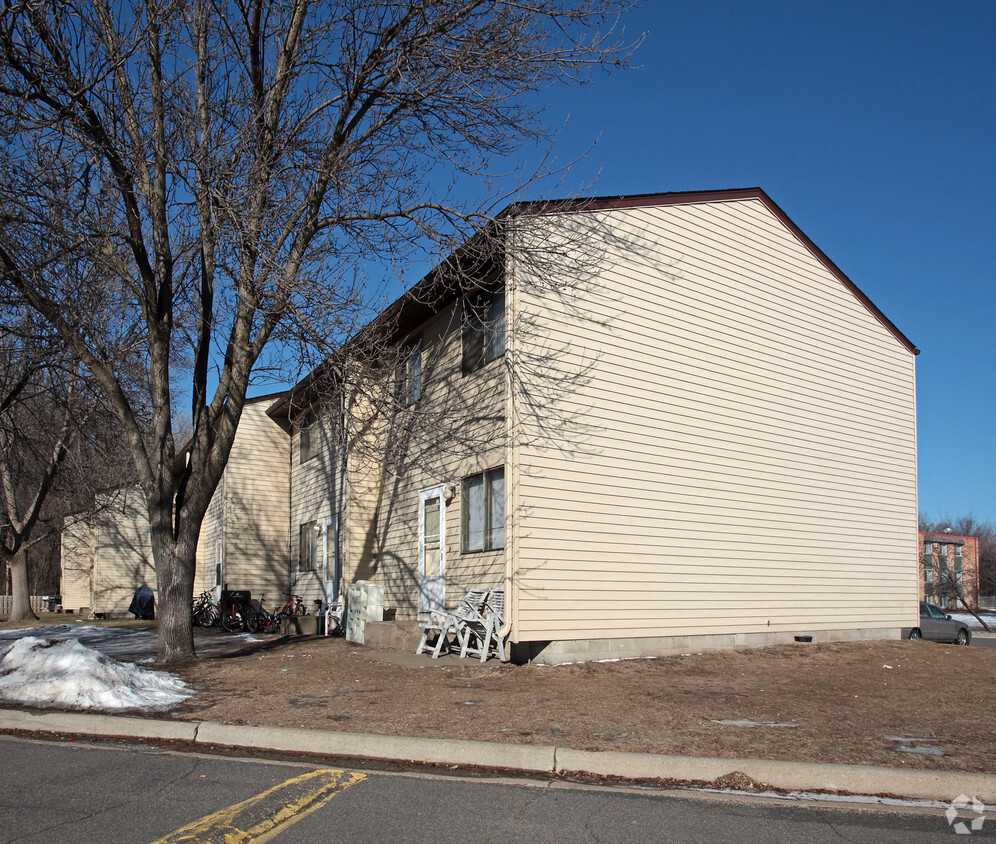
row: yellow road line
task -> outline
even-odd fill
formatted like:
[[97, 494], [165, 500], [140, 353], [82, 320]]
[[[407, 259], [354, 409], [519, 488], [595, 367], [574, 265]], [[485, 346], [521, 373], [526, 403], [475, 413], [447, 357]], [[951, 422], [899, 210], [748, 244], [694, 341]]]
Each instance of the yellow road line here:
[[263, 844], [310, 813], [323, 806], [344, 789], [365, 779], [365, 774], [334, 769], [319, 769], [286, 781], [246, 800], [206, 816], [157, 840], [154, 844]]

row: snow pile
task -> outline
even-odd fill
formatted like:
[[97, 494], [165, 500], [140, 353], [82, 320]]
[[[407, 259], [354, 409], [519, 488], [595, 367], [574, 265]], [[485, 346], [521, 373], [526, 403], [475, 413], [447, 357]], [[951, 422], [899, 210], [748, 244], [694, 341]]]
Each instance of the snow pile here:
[[[987, 633], [975, 616], [967, 612], [949, 612], [952, 619], [966, 624], [970, 630], [982, 633]], [[983, 619], [991, 631], [996, 632], [996, 612], [983, 610], [977, 614]]]
[[59, 642], [67, 640], [77, 639], [86, 646], [94, 649], [108, 656], [130, 661], [149, 660], [154, 659], [156, 651], [157, 635], [155, 631], [106, 627], [99, 625], [61, 624], [41, 627], [24, 628], [7, 631], [0, 631], [0, 657], [6, 651], [8, 644], [27, 636], [33, 636]]
[[29, 635], [15, 642], [0, 662], [0, 700], [42, 707], [112, 710], [162, 710], [176, 705], [195, 693], [175, 675], [148, 670], [129, 663], [119, 662], [87, 647], [74, 639], [58, 642]]

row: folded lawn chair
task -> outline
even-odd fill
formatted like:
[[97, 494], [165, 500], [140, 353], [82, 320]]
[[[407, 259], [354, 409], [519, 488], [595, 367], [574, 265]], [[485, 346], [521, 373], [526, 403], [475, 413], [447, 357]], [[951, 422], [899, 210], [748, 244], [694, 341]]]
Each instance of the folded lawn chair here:
[[485, 662], [492, 651], [500, 660], [505, 661], [504, 641], [498, 633], [503, 626], [504, 606], [504, 589], [500, 587], [489, 591], [484, 607], [484, 618], [480, 620], [467, 620], [458, 636], [461, 647], [461, 657], [465, 657], [469, 654], [480, 657], [480, 662]]
[[469, 622], [484, 624], [486, 620], [480, 612], [489, 594], [488, 589], [472, 589], [467, 594], [459, 608], [454, 613], [431, 611], [429, 620], [418, 625], [424, 630], [416, 654], [420, 654], [427, 649], [428, 638], [436, 633], [435, 644], [432, 650], [432, 658], [437, 658], [444, 647], [449, 650], [448, 635], [453, 632], [457, 643], [462, 642], [462, 631]]

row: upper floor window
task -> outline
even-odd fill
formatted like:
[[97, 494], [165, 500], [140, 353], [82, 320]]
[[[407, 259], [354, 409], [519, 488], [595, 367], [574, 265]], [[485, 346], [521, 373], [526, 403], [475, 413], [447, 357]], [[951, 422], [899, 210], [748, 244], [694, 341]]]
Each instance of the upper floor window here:
[[505, 296], [504, 287], [493, 291], [486, 291], [468, 295], [464, 301], [463, 346], [463, 372], [468, 373], [503, 355], [505, 351]]
[[399, 377], [400, 394], [403, 399], [405, 405], [413, 405], [419, 401], [422, 394], [423, 372], [423, 356], [421, 338], [409, 342], [402, 348], [401, 370]]
[[313, 435], [318, 432], [316, 428], [317, 414], [312, 410], [306, 413], [300, 420], [298, 424], [299, 430], [299, 457], [301, 463], [308, 462], [317, 452], [316, 443], [313, 442]]

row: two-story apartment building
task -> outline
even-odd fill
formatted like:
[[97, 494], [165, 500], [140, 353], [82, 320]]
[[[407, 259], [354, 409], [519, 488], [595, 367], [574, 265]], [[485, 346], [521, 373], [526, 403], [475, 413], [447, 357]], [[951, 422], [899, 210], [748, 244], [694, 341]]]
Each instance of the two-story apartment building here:
[[[277, 602], [287, 589], [289, 505], [289, 431], [266, 413], [278, 396], [270, 395], [247, 400], [227, 466], [204, 519], [198, 545], [195, 591], [213, 590], [219, 598], [223, 585], [250, 590], [254, 598], [264, 593]], [[109, 617], [126, 616], [135, 590], [142, 585], [157, 589], [147, 512], [139, 487], [109, 491], [98, 496], [95, 511], [68, 521], [63, 530], [61, 552], [63, 605], [68, 609], [86, 608]]]
[[434, 271], [377, 319], [344, 354], [270, 408], [270, 415], [291, 425], [290, 536], [292, 580], [306, 597], [330, 596], [358, 578], [380, 582], [399, 623], [414, 625], [421, 612], [458, 603], [470, 586], [506, 587], [505, 633], [515, 658], [545, 661], [646, 655], [787, 641], [802, 633], [820, 639], [893, 638], [916, 618], [918, 597], [914, 346], [760, 189], [517, 204], [494, 227]]

